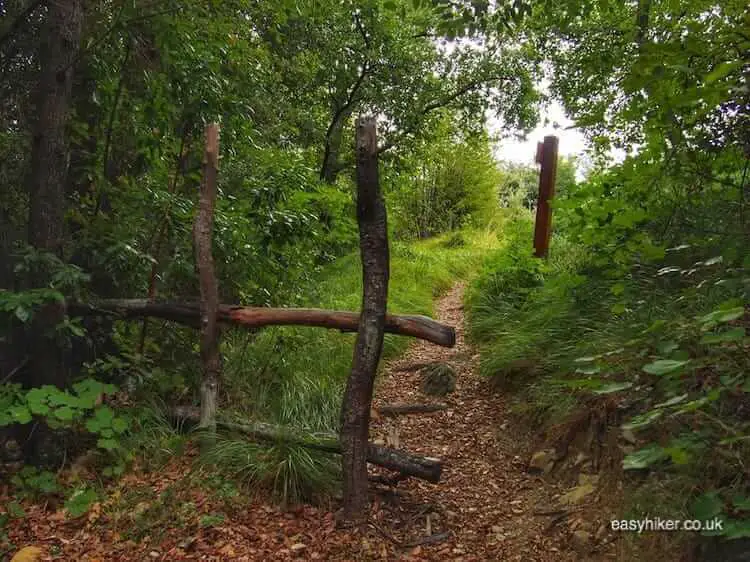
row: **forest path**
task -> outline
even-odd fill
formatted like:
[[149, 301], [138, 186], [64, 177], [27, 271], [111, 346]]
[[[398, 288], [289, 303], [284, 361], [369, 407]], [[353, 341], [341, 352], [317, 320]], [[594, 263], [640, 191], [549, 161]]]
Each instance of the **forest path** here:
[[[202, 482], [207, 475], [194, 463], [198, 453], [194, 447], [155, 470], [133, 469], [109, 489], [106, 498], [85, 517], [69, 518], [60, 504], [25, 502], [26, 516], [13, 519], [0, 535], [0, 560], [24, 546], [40, 547], [46, 560], [123, 561], [235, 560], [242, 561], [334, 560], [339, 561], [399, 560], [537, 562], [599, 561], [615, 559], [577, 554], [571, 525], [580, 515], [576, 508], [564, 513], [556, 506], [557, 495], [567, 488], [526, 472], [527, 462], [538, 437], [510, 416], [507, 396], [492, 392], [488, 382], [478, 375], [479, 356], [464, 338], [463, 285], [459, 284], [437, 302], [437, 319], [456, 328], [457, 344], [452, 350], [417, 341], [402, 356], [387, 363], [376, 390], [376, 405], [386, 403], [445, 402], [449, 409], [435, 413], [372, 420], [372, 439], [392, 440], [398, 433], [398, 447], [415, 453], [441, 458], [445, 464], [441, 481], [435, 485], [411, 478], [392, 487], [372, 486], [373, 503], [368, 524], [357, 528], [337, 527], [334, 515], [337, 503], [281, 507], [269, 500], [267, 493], [242, 494], [234, 500], [220, 497], [218, 486], [226, 484], [235, 490], [233, 481]], [[441, 400], [421, 394], [418, 363], [447, 362], [457, 371], [456, 390]], [[9, 502], [8, 487], [0, 483], [0, 505]], [[434, 543], [423, 542], [430, 535]]]
[[[444, 402], [449, 408], [438, 413], [375, 419], [371, 426], [371, 437], [388, 441], [397, 433], [400, 446], [408, 451], [443, 459], [444, 467], [440, 483], [435, 485], [413, 479], [398, 485], [397, 499], [377, 496], [372, 518], [381, 533], [404, 545], [415, 543], [429, 534], [448, 533], [451, 537], [437, 544], [425, 545], [402, 551], [418, 559], [453, 560], [553, 561], [580, 560], [584, 558], [574, 550], [560, 525], [550, 524], [555, 517], [534, 512], [552, 509], [557, 488], [526, 471], [533, 437], [510, 417], [506, 397], [492, 391], [488, 382], [479, 376], [479, 355], [464, 338], [463, 284], [458, 284], [439, 300], [436, 307], [437, 319], [456, 328], [457, 342], [454, 348], [442, 348], [420, 341], [411, 346], [405, 354], [387, 364], [376, 388], [375, 404]], [[456, 389], [442, 400], [420, 393], [420, 365], [436, 361], [448, 363], [456, 370]]]

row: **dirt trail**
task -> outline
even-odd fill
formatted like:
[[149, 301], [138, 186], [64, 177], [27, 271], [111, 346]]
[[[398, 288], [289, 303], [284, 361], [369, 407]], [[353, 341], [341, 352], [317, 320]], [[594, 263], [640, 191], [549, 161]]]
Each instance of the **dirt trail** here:
[[414, 344], [405, 355], [387, 365], [376, 391], [375, 403], [416, 403], [438, 401], [420, 393], [419, 364], [435, 361], [447, 362], [456, 369], [456, 389], [443, 400], [450, 408], [438, 413], [377, 420], [372, 424], [372, 437], [384, 439], [393, 434], [396, 425], [401, 448], [428, 456], [440, 457], [444, 462], [443, 478], [437, 486], [411, 479], [398, 485], [398, 499], [375, 507], [375, 515], [382, 509], [383, 533], [404, 544], [413, 543], [428, 533], [427, 515], [430, 514], [429, 530], [433, 533], [450, 533], [451, 538], [434, 545], [422, 545], [414, 554], [422, 559], [451, 560], [555, 561], [580, 560], [585, 558], [573, 550], [559, 525], [550, 525], [555, 516], [535, 514], [554, 505], [555, 487], [526, 471], [531, 438], [510, 420], [505, 398], [490, 390], [488, 383], [478, 375], [479, 355], [464, 339], [463, 285], [458, 284], [438, 302], [436, 316], [440, 321], [456, 327], [457, 343], [451, 350], [421, 342]]

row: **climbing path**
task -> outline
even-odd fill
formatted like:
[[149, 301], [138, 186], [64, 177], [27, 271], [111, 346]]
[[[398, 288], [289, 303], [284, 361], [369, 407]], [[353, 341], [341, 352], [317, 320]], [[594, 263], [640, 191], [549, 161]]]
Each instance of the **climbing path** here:
[[[377, 522], [380, 505], [376, 502], [373, 519], [384, 535], [403, 545], [417, 544], [431, 534], [444, 539], [433, 544], [424, 543], [412, 550], [412, 556], [422, 559], [451, 560], [565, 561], [583, 559], [556, 521], [553, 506], [560, 490], [526, 470], [533, 436], [527, 434], [510, 418], [505, 399], [491, 390], [488, 382], [479, 376], [479, 355], [464, 338], [463, 284], [458, 284], [437, 303], [437, 320], [456, 327], [457, 341], [455, 348], [442, 348], [423, 342], [415, 343], [406, 354], [387, 365], [377, 388], [375, 403], [416, 403], [442, 401], [450, 408], [436, 413], [376, 419], [372, 426], [372, 437], [391, 444], [395, 436], [403, 449], [444, 460], [442, 480], [436, 485], [412, 479], [397, 485], [398, 496], [391, 501], [383, 500], [382, 517], [384, 528]], [[449, 363], [456, 371], [456, 389], [443, 399], [428, 398], [420, 392], [421, 366], [437, 361]]]

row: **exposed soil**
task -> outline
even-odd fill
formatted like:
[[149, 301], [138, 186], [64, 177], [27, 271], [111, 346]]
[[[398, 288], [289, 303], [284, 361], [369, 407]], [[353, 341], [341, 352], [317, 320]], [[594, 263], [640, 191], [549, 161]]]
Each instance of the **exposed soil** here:
[[[511, 417], [505, 397], [493, 391], [488, 381], [479, 377], [479, 355], [464, 339], [463, 285], [458, 284], [438, 302], [436, 316], [440, 321], [456, 327], [457, 343], [454, 348], [446, 349], [420, 342], [414, 344], [404, 356], [389, 364], [376, 391], [376, 403], [415, 403], [440, 401], [448, 405], [448, 410], [431, 414], [378, 420], [372, 424], [375, 436], [386, 439], [396, 431], [402, 448], [428, 456], [439, 457], [445, 462], [441, 484], [434, 485], [415, 480], [399, 484], [400, 495], [397, 502], [383, 509], [383, 519], [401, 543], [416, 542], [426, 534], [426, 514], [414, 515], [429, 510], [431, 533], [449, 533], [451, 538], [437, 545], [422, 546], [420, 556], [432, 560], [459, 560], [558, 561], [592, 559], [589, 553], [576, 550], [569, 540], [568, 511], [558, 508], [555, 499], [564, 490], [527, 471], [528, 461], [536, 438]], [[457, 373], [456, 389], [444, 399], [431, 399], [420, 392], [419, 366], [434, 361], [447, 362]]]

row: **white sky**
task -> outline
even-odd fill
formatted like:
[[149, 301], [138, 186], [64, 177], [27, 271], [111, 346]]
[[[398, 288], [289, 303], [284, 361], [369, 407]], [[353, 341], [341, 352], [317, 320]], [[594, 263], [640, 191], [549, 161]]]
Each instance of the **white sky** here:
[[[559, 139], [559, 155], [564, 156], [575, 156], [582, 157], [587, 146], [584, 136], [579, 130], [572, 128], [573, 122], [568, 119], [562, 106], [556, 101], [552, 101], [540, 113], [540, 123], [523, 141], [512, 137], [502, 140], [495, 145], [494, 153], [497, 159], [523, 164], [534, 164], [537, 143], [542, 141], [545, 135], [556, 135]], [[500, 125], [490, 120], [490, 132], [496, 132]]]

